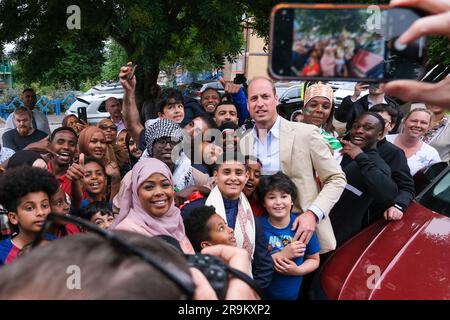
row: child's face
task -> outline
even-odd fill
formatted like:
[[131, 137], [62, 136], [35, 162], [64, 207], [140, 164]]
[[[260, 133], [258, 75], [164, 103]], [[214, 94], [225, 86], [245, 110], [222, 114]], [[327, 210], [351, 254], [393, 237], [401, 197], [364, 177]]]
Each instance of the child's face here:
[[115, 218], [112, 212], [108, 213], [105, 213], [101, 214], [103, 213], [99, 211], [93, 215], [90, 220], [93, 223], [100, 227], [100, 228], [107, 229], [114, 223]]
[[293, 205], [291, 195], [283, 191], [279, 190], [272, 190], [267, 193], [264, 198], [264, 205], [270, 217], [277, 218], [283, 218], [290, 215], [290, 212]]
[[127, 132], [124, 130], [122, 130], [119, 134], [117, 138], [117, 144], [120, 149], [121, 150], [125, 150], [126, 152], [126, 138]]
[[51, 211], [54, 213], [65, 215], [69, 214], [69, 205], [67, 202], [66, 196], [65, 192], [61, 189], [58, 189], [57, 193], [51, 198], [51, 203], [50, 201], [51, 207]]
[[227, 161], [220, 165], [217, 171], [214, 172], [215, 181], [220, 191], [224, 197], [230, 200], [238, 199], [240, 195], [243, 190], [248, 178], [248, 174], [245, 165], [237, 161]]
[[210, 240], [205, 242], [204, 246], [211, 245], [221, 244], [233, 246], [236, 246], [236, 239], [234, 235], [234, 230], [228, 226], [225, 220], [221, 216], [217, 214], [213, 214], [209, 219], [206, 226], [208, 228]]
[[249, 175], [249, 177], [243, 191], [246, 196], [246, 197], [250, 197], [253, 193], [259, 184], [260, 180], [261, 172], [261, 165], [256, 161], [254, 161], [250, 160], [247, 164], [247, 168]]
[[40, 191], [30, 193], [20, 199], [17, 208], [17, 212], [9, 212], [8, 216], [11, 223], [19, 227], [19, 232], [25, 231], [35, 233], [39, 232], [43, 225], [47, 216], [51, 211], [50, 201], [48, 195], [44, 192]]
[[106, 179], [105, 174], [102, 167], [98, 163], [94, 162], [91, 162], [85, 165], [85, 171], [83, 181], [83, 186], [86, 192], [93, 194], [99, 194], [104, 192], [106, 184]]
[[162, 115], [160, 112], [160, 117], [163, 118], [172, 120], [178, 124], [182, 122], [184, 118], [184, 107], [182, 103], [173, 99], [168, 99], [168, 104], [164, 106]]

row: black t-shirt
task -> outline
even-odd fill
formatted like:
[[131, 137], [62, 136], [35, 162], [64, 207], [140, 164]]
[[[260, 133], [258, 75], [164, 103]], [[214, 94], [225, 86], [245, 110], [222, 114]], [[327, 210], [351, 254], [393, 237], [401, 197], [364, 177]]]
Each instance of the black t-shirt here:
[[43, 139], [48, 136], [47, 133], [36, 129], [32, 134], [24, 137], [21, 137], [16, 129], [12, 129], [4, 133], [2, 138], [3, 142], [3, 146], [12, 149], [16, 152], [22, 150], [27, 146], [32, 143], [36, 142]]

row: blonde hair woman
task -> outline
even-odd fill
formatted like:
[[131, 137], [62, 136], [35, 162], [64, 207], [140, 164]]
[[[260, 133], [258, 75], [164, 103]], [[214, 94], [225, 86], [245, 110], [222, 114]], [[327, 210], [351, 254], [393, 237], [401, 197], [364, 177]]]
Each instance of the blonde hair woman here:
[[423, 138], [430, 126], [432, 117], [432, 113], [428, 110], [424, 108], [418, 108], [410, 111], [404, 118], [402, 124], [402, 130], [400, 134], [390, 135], [386, 136], [387, 140], [403, 150], [405, 153], [412, 176], [413, 175], [423, 168], [437, 162], [441, 161], [439, 154], [436, 149], [422, 141]]

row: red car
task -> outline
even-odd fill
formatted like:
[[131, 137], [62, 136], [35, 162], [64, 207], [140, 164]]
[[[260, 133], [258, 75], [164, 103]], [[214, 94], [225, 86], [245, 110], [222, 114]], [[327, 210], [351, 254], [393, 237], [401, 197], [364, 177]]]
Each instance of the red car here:
[[402, 220], [393, 222], [379, 221], [370, 226], [342, 245], [325, 264], [319, 276], [322, 298], [337, 300], [385, 300], [389, 299], [408, 300], [428, 299], [435, 300], [450, 300], [450, 167], [447, 167], [420, 193], [406, 211]]

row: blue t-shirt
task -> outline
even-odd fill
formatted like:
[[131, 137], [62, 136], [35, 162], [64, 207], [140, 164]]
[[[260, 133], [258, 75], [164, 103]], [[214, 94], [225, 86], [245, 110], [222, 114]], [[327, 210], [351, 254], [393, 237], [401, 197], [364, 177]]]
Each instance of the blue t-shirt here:
[[[266, 292], [268, 299], [274, 299], [293, 300], [297, 299], [303, 277], [301, 276], [290, 276], [282, 275], [276, 272], [275, 272], [271, 283]], [[281, 250], [286, 246], [293, 241], [295, 232], [291, 230], [294, 221], [296, 217], [294, 214], [291, 214], [291, 219], [289, 225], [285, 228], [282, 229], [276, 228], [269, 223], [267, 214], [262, 217], [266, 237], [269, 242], [267, 246], [270, 253], [273, 254]], [[297, 265], [301, 265], [304, 260], [304, 256], [312, 255], [320, 251], [320, 246], [316, 234], [314, 233], [306, 247], [305, 255], [294, 259], [294, 261]]]

